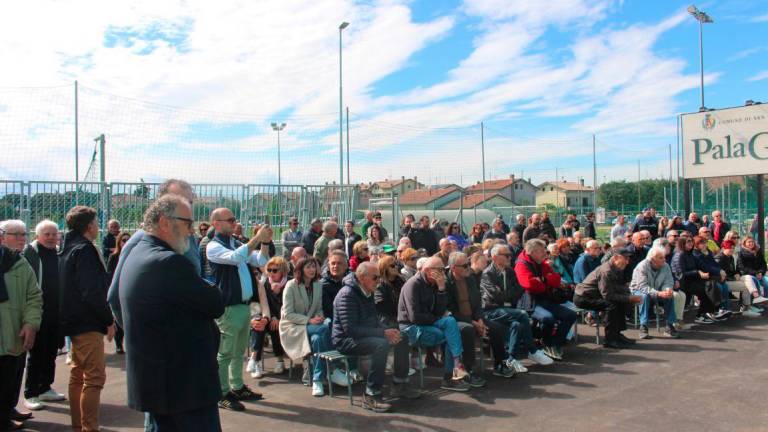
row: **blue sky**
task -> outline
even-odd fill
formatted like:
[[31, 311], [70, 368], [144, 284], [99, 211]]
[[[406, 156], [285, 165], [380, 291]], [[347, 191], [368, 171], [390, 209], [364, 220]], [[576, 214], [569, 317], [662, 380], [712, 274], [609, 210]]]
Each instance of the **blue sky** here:
[[[41, 18], [38, 5], [10, 2], [0, 16], [0, 45], [9, 61], [0, 72], [5, 88], [0, 88], [0, 139], [12, 156], [0, 168], [0, 178], [39, 178], [42, 163], [48, 176], [63, 180], [72, 178], [73, 80], [80, 81], [81, 166], [91, 157], [92, 137], [105, 132], [108, 142], [107, 179], [128, 181], [180, 176], [196, 181], [269, 183], [277, 181], [277, 136], [268, 125], [273, 121], [289, 123], [281, 135], [282, 180], [287, 183], [321, 183], [338, 179], [338, 23], [351, 22], [344, 34], [344, 104], [350, 107], [351, 173], [354, 182], [412, 175], [436, 183], [471, 183], [481, 178], [480, 122], [485, 122], [486, 178], [522, 175], [538, 182], [552, 179], [556, 171], [570, 181], [583, 176], [592, 183], [591, 134], [597, 135], [598, 181], [636, 177], [639, 159], [642, 177], [668, 176], [667, 147], [676, 143], [676, 114], [699, 109], [698, 23], [685, 12], [688, 2], [672, 1], [552, 0], [547, 2], [515, 0], [400, 1], [299, 0], [256, 2], [138, 1], [128, 4], [100, 4], [80, 9], [51, 1]], [[738, 106], [748, 99], [768, 101], [768, 2], [711, 1], [696, 4], [716, 21], [705, 26], [706, 106], [713, 108]]]

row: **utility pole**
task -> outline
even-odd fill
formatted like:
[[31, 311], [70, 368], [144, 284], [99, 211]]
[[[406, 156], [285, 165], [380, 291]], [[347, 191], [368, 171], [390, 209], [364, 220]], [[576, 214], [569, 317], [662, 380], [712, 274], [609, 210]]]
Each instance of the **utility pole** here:
[[638, 158], [637, 165], [637, 172], [638, 176], [637, 185], [638, 207], [638, 211], [641, 211], [642, 207], [641, 206], [640, 183], [641, 175], [640, 161]]
[[346, 22], [342, 22], [339, 26], [339, 117], [339, 155], [340, 159], [339, 166], [340, 175], [339, 180], [339, 192], [344, 183], [343, 180], [343, 110], [343, 96], [342, 73], [342, 31], [350, 24]]
[[597, 214], [597, 182], [596, 159], [596, 138], [594, 133], [592, 137], [593, 138], [592, 142], [593, 152], [593, 212]]
[[78, 113], [78, 82], [79, 81], [75, 80], [74, 85], [74, 112], [75, 152], [75, 181], [79, 183], [79, 136]]
[[485, 193], [486, 193], [485, 188], [486, 177], [485, 176], [485, 165], [484, 142], [484, 124], [485, 123], [481, 122], [481, 147], [482, 169], [482, 192], [483, 202], [486, 198]]
[[346, 107], [346, 139], [347, 173], [347, 182], [350, 186], [352, 184], [351, 180], [350, 171], [350, 148], [349, 125], [349, 107]]
[[[669, 156], [669, 181], [670, 193], [669, 198], [671, 202], [672, 199], [672, 147], [670, 142], [668, 146]], [[671, 204], [670, 202], [670, 206], [671, 208]]]

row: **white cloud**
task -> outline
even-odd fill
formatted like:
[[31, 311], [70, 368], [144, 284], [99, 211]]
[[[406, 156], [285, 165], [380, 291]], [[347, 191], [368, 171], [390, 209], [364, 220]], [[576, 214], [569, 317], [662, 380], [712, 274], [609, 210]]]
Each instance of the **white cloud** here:
[[753, 81], [751, 82], [758, 81], [768, 79], [768, 70], [766, 70], [758, 73], [749, 78], [748, 77], [748, 81]]

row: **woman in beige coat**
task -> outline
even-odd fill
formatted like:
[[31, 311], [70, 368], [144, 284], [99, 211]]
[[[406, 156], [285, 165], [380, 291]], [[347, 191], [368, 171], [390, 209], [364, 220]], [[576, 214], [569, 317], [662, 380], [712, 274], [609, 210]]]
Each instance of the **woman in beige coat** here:
[[[287, 282], [283, 295], [283, 302], [279, 325], [280, 337], [285, 353], [292, 359], [302, 359], [312, 354], [331, 350], [330, 327], [325, 322], [322, 307], [322, 287], [319, 281], [320, 273], [320, 264], [317, 258], [309, 257], [298, 261], [294, 271], [295, 278]], [[325, 373], [325, 361], [315, 361], [313, 371], [313, 384], [312, 395], [317, 396], [324, 396], [324, 390], [322, 381]], [[305, 383], [308, 383], [307, 367], [305, 362]]]

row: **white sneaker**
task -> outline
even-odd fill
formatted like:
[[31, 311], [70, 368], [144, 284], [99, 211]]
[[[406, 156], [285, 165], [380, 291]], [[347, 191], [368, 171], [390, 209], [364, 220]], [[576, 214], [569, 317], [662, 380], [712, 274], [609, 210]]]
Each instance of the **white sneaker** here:
[[510, 358], [506, 360], [506, 364], [507, 368], [514, 370], [517, 373], [524, 373], [528, 372], [528, 369], [519, 361], [515, 359], [511, 358]]
[[322, 383], [323, 382], [315, 381], [312, 386], [312, 395], [316, 397], [320, 397], [324, 396], [324, 387]]
[[538, 364], [543, 365], [551, 365], [555, 361], [548, 356], [541, 350], [537, 350], [537, 351], [533, 353], [529, 353], [528, 358]]
[[255, 359], [251, 358], [248, 361], [246, 368], [246, 372], [252, 373], [255, 369], [257, 363]]
[[760, 304], [768, 302], [768, 298], [762, 297], [764, 296], [759, 296], [752, 299], [752, 304]]
[[330, 380], [332, 384], [339, 386], [347, 387], [349, 384], [347, 378], [346, 373], [341, 370], [337, 368], [331, 374]]
[[23, 403], [24, 407], [32, 411], [36, 411], [43, 410], [46, 406], [41, 402], [39, 398], [35, 397], [32, 397], [34, 398], [25, 399]]
[[256, 362], [255, 361], [254, 367], [251, 373], [251, 377], [255, 379], [259, 379], [263, 377], [263, 370], [260, 363]]
[[416, 374], [418, 372], [414, 369], [409, 367], [408, 376], [412, 376]]
[[72, 361], [72, 359], [71, 352], [67, 352], [65, 362], [65, 364], [70, 365], [71, 365]]
[[285, 363], [282, 361], [277, 361], [273, 371], [276, 374], [283, 374], [285, 371]]
[[754, 312], [749, 309], [746, 309], [742, 311], [742, 316], [749, 317], [760, 317], [763, 315], [760, 313]]
[[50, 389], [44, 393], [40, 394], [38, 397], [39, 400], [45, 402], [50, 402], [65, 401], [65, 395], [57, 392], [52, 389]]

